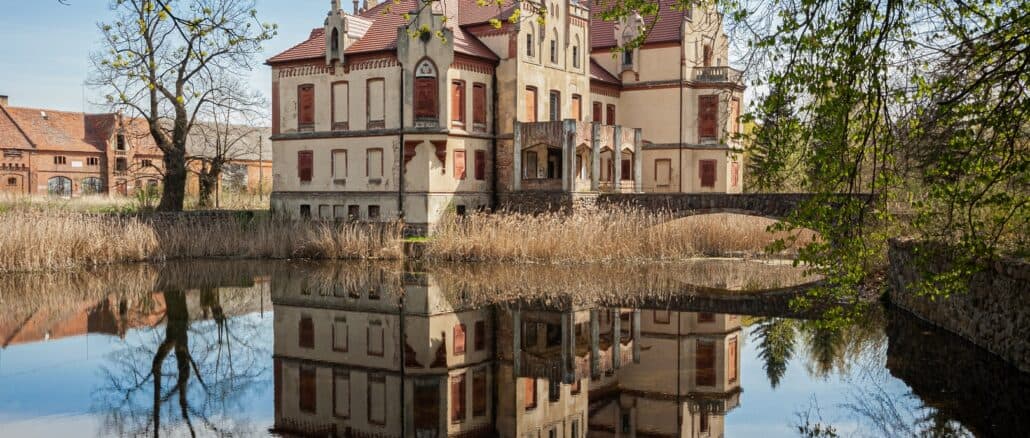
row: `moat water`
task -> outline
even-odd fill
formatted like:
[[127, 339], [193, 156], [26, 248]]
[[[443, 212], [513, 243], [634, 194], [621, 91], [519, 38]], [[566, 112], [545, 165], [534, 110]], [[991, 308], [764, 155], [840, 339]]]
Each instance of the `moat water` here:
[[713, 261], [645, 267], [512, 267], [227, 262], [131, 266], [76, 273], [0, 276], [0, 436], [279, 436], [434, 437], [457, 436], [549, 437], [638, 436], [698, 437], [861, 436], [1023, 436], [1030, 427], [1030, 378], [959, 338], [929, 326], [894, 308], [876, 305], [855, 323], [832, 329], [788, 305], [790, 296], [812, 280], [790, 267], [756, 262]]

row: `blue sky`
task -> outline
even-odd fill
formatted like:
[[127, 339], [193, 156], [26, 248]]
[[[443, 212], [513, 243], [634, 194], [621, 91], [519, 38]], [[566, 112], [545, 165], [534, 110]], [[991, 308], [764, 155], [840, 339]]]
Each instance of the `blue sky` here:
[[[4, 0], [0, 21], [0, 68], [0, 95], [8, 95], [12, 106], [74, 111], [103, 111], [93, 104], [101, 94], [94, 90], [84, 89], [83, 84], [90, 71], [89, 54], [98, 48], [99, 33], [97, 23], [111, 18], [108, 0], [69, 0], [70, 5], [64, 6], [56, 0]], [[264, 52], [258, 56], [260, 62], [306, 39], [312, 28], [320, 27], [330, 4], [330, 0], [256, 0], [260, 20], [279, 24], [279, 36], [265, 44]], [[271, 83], [269, 67], [259, 63], [251, 74], [251, 85], [268, 96]], [[346, 9], [353, 2], [343, 0]]]

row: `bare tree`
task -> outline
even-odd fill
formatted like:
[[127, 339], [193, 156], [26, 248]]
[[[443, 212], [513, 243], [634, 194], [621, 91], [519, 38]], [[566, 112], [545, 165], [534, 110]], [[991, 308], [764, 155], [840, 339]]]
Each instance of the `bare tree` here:
[[[244, 160], [256, 160], [260, 158], [261, 138], [265, 132], [261, 122], [265, 119], [267, 103], [258, 92], [249, 92], [243, 89], [224, 95], [222, 99], [202, 110], [201, 115], [203, 122], [197, 123], [190, 135], [188, 153], [189, 168], [198, 175], [199, 191], [198, 207], [212, 207], [212, 197], [220, 188], [219, 182], [227, 165], [235, 161]], [[234, 85], [225, 85], [226, 89], [233, 89]]]
[[111, 22], [99, 24], [103, 36], [102, 49], [91, 56], [95, 71], [90, 83], [105, 90], [108, 103], [117, 110], [124, 110], [146, 121], [151, 135], [164, 155], [164, 189], [158, 209], [164, 211], [178, 211], [183, 209], [187, 174], [187, 140], [200, 114], [210, 106], [226, 99], [238, 90], [224, 85], [243, 82], [244, 75], [252, 69], [255, 56], [261, 50], [261, 43], [274, 37], [278, 27], [258, 21], [254, 0], [113, 0], [110, 7], [114, 15]]

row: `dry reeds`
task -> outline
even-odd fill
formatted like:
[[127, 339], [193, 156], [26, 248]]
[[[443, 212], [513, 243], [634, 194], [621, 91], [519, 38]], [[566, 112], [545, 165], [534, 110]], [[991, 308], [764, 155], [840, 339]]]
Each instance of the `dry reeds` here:
[[268, 217], [251, 219], [227, 217], [208, 221], [149, 221], [133, 217], [30, 210], [14, 210], [0, 215], [0, 272], [61, 270], [92, 267], [117, 263], [200, 258], [284, 259], [289, 258], [342, 259], [398, 259], [402, 257], [401, 228], [399, 224], [378, 224], [298, 222]]
[[[554, 214], [533, 216], [520, 214], [474, 215], [461, 221], [449, 222], [439, 227], [427, 246], [425, 254], [427, 259], [454, 261], [522, 262], [557, 263], [651, 261], [681, 260], [692, 257], [745, 256], [757, 255], [776, 240], [789, 237], [786, 233], [770, 233], [765, 230], [775, 221], [765, 218], [724, 214], [705, 215], [676, 219], [666, 215], [633, 210], [617, 210], [570, 215]], [[797, 232], [798, 242], [812, 241], [816, 235], [810, 231]]]

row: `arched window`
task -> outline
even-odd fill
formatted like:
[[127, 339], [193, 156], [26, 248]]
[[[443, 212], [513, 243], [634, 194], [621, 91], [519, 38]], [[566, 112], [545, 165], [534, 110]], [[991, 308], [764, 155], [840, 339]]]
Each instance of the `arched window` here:
[[67, 197], [72, 195], [72, 183], [70, 179], [66, 177], [58, 176], [57, 177], [53, 177], [48, 180], [48, 194], [51, 196], [56, 196]]
[[437, 126], [439, 119], [438, 113], [439, 109], [439, 95], [438, 76], [437, 69], [431, 60], [425, 59], [418, 64], [415, 71], [415, 91], [414, 93], [415, 105], [414, 115], [417, 126]]
[[531, 58], [535, 56], [534, 51], [534, 46], [535, 44], [532, 27], [531, 26], [526, 35], [526, 56]]
[[101, 194], [103, 190], [103, 185], [101, 179], [96, 177], [90, 177], [84, 178], [81, 182], [81, 191], [83, 195], [94, 195]]
[[556, 64], [558, 63], [558, 35], [556, 29], [552, 33], [552, 37], [550, 43], [550, 55], [551, 63]]
[[336, 60], [340, 59], [340, 48], [339, 44], [340, 36], [338, 28], [333, 28], [331, 35], [330, 48], [330, 55], [332, 60]]

